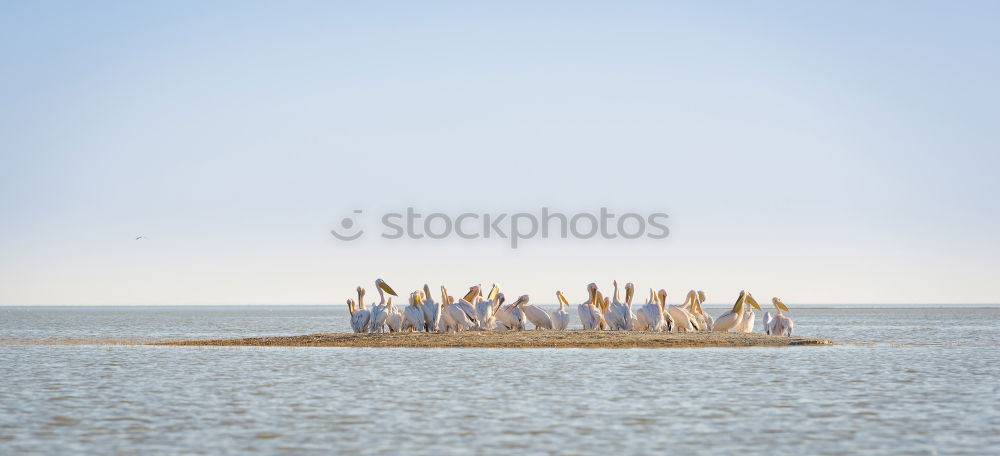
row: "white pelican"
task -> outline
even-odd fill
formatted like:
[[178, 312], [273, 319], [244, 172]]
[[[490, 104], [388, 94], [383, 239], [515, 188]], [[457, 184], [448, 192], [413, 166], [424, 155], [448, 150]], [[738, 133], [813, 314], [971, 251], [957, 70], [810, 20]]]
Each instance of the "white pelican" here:
[[703, 311], [702, 305], [706, 300], [706, 295], [704, 291], [698, 289], [697, 293], [698, 297], [698, 311], [702, 318], [704, 323], [702, 330], [707, 331], [711, 331], [714, 325], [714, 321], [711, 315]]
[[686, 310], [683, 307], [675, 305], [666, 306], [667, 311], [674, 323], [674, 330], [677, 332], [686, 332], [695, 331], [697, 327], [694, 321], [694, 317]]
[[[744, 306], [744, 313], [743, 317], [736, 327], [736, 332], [743, 333], [753, 332], [755, 320], [755, 314], [751, 306]], [[748, 291], [747, 296], [747, 302], [751, 302], [752, 296]]]
[[713, 331], [718, 332], [727, 332], [738, 327], [744, 317], [745, 306], [747, 303], [759, 309], [759, 306], [749, 293], [742, 289], [731, 311], [725, 313], [715, 320], [713, 327]]
[[500, 304], [497, 298], [500, 292], [499, 286], [494, 283], [490, 292], [487, 296], [487, 300], [480, 301], [475, 304], [476, 314], [479, 325], [479, 329], [484, 330], [488, 330], [493, 329], [495, 321], [494, 317], [499, 308]]
[[636, 314], [637, 318], [636, 326], [634, 329], [642, 331], [663, 331], [667, 326], [664, 317], [663, 309], [657, 299], [654, 291], [650, 288], [650, 295], [646, 302], [639, 310]]
[[602, 330], [606, 330], [610, 329], [609, 325], [606, 320], [605, 316], [609, 311], [610, 302], [610, 298], [605, 298], [599, 290], [597, 293], [597, 306], [599, 310], [599, 321], [597, 329]]
[[351, 320], [351, 326], [355, 333], [368, 332], [371, 317], [370, 311], [364, 308], [364, 298], [365, 290], [361, 287], [357, 287], [358, 301], [357, 307], [349, 306], [352, 307]]
[[568, 326], [570, 318], [568, 312], [564, 309], [570, 305], [561, 291], [557, 291], [556, 294], [559, 305], [559, 309], [553, 313], [552, 317], [553, 323], [553, 328], [559, 330], [565, 330]]
[[634, 285], [630, 282], [625, 284], [625, 305], [627, 312], [627, 326], [623, 329], [628, 330], [633, 330], [635, 325], [637, 321], [637, 317], [632, 308], [632, 301], [634, 297]]
[[529, 299], [529, 295], [523, 295], [513, 304], [522, 310], [526, 318], [534, 325], [536, 330], [541, 329], [554, 329], [554, 324], [548, 313], [539, 307], [528, 303]]
[[479, 322], [476, 309], [473, 303], [477, 296], [481, 296], [481, 287], [477, 285], [470, 287], [469, 292], [461, 299], [453, 304], [463, 311], [467, 316], [468, 319], [472, 324], [471, 328], [479, 328]]
[[710, 331], [711, 325], [709, 324], [707, 316], [701, 308], [701, 302], [698, 293], [694, 290], [690, 290], [687, 294], [685, 302], [681, 307], [688, 313], [693, 327], [700, 331]]
[[614, 290], [613, 299], [610, 303], [607, 310], [604, 315], [610, 330], [626, 330], [630, 328], [630, 315], [629, 308], [623, 303], [619, 302], [619, 287], [617, 281], [613, 281]]
[[503, 330], [514, 330], [519, 331], [525, 329], [525, 316], [523, 311], [517, 307], [517, 302], [506, 305], [502, 305], [505, 301], [505, 295], [501, 292], [496, 296], [497, 306], [497, 310], [492, 317], [494, 317], [492, 329]]
[[441, 322], [444, 326], [443, 328], [444, 332], [454, 332], [466, 330], [472, 326], [472, 322], [461, 308], [454, 304], [454, 298], [448, 295], [445, 287], [441, 286], [442, 299], [443, 303], [441, 311]]
[[349, 309], [350, 317], [350, 325], [353, 332], [358, 333], [363, 331], [358, 326], [360, 323], [360, 318], [356, 317], [356, 309], [355, 311], [356, 302], [353, 298], [349, 298], [345, 301]]
[[601, 320], [601, 313], [596, 304], [597, 285], [594, 282], [587, 285], [589, 296], [588, 300], [578, 305], [578, 313], [583, 329], [597, 329]]
[[390, 332], [398, 332], [402, 330], [403, 318], [403, 314], [392, 304], [392, 297], [389, 297], [387, 301], [387, 312], [386, 325], [389, 329]]
[[667, 308], [666, 299], [668, 295], [665, 289], [660, 289], [656, 294], [657, 299], [665, 322], [665, 327], [664, 331], [668, 332], [672, 331], [676, 328], [677, 324], [671, 315]]
[[425, 283], [423, 288], [424, 294], [426, 300], [421, 307], [424, 315], [424, 323], [425, 331], [430, 332], [439, 332], [440, 327], [441, 309], [442, 303], [435, 303], [431, 295], [429, 286]]
[[791, 319], [783, 314], [781, 310], [789, 311], [788, 307], [779, 298], [775, 297], [771, 299], [777, 313], [772, 319], [769, 313], [765, 313], [764, 318], [764, 329], [767, 334], [783, 336], [791, 336], [793, 330], [794, 324]]
[[369, 332], [376, 332], [381, 333], [385, 331], [385, 326], [388, 315], [388, 308], [386, 304], [385, 292], [396, 297], [396, 293], [380, 278], [375, 281], [376, 289], [380, 296], [380, 300], [379, 304], [373, 306], [371, 313], [371, 320], [369, 328]]
[[410, 294], [409, 300], [410, 304], [404, 309], [403, 314], [402, 331], [415, 331], [420, 332], [424, 327], [424, 321], [423, 310], [421, 309], [422, 299], [422, 291], [415, 291]]

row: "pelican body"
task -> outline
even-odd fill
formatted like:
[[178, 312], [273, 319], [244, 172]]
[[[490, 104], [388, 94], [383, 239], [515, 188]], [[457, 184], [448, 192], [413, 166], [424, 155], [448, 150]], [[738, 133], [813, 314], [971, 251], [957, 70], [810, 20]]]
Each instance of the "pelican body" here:
[[371, 320], [369, 328], [369, 332], [376, 333], [383, 333], [385, 330], [385, 326], [389, 316], [389, 309], [386, 303], [385, 292], [396, 297], [396, 293], [381, 279], [376, 279], [375, 286], [380, 296], [380, 302], [371, 309]]
[[371, 319], [371, 314], [369, 310], [365, 309], [364, 304], [364, 300], [365, 290], [361, 287], [357, 287], [358, 300], [356, 308], [354, 305], [352, 300], [347, 301], [351, 314], [351, 324], [352, 330], [356, 333], [368, 332], [369, 326]]
[[[631, 329], [630, 310], [626, 304], [619, 301], [619, 287], [617, 281], [613, 281], [614, 291], [612, 300], [608, 306], [608, 310], [604, 316], [610, 330], [627, 330]], [[626, 295], [628, 295], [628, 289], [626, 289]]]
[[527, 320], [535, 326], [535, 330], [542, 329], [548, 329], [550, 330], [554, 328], [554, 323], [548, 313], [539, 307], [528, 303], [529, 299], [529, 295], [523, 295], [518, 298], [514, 305], [522, 310]]
[[409, 304], [404, 310], [401, 331], [414, 331], [419, 332], [423, 330], [425, 326], [424, 317], [424, 313], [422, 309], [422, 291], [411, 292], [409, 299]]
[[560, 330], [567, 330], [570, 319], [568, 312], [564, 309], [570, 305], [561, 291], [557, 291], [556, 293], [559, 306], [558, 310], [553, 313], [552, 317], [553, 325], [553, 329]]
[[647, 301], [639, 310], [636, 314], [637, 318], [635, 329], [643, 331], [664, 331], [667, 327], [664, 310], [654, 291], [650, 289], [650, 296]]
[[442, 299], [441, 320], [444, 332], [454, 332], [467, 330], [471, 328], [473, 323], [462, 309], [455, 303], [454, 298], [448, 295], [445, 287], [441, 286]]
[[774, 297], [772, 302], [776, 310], [776, 314], [772, 319], [767, 312], [764, 318], [764, 328], [766, 333], [772, 335], [787, 336], [791, 336], [794, 326], [793, 321], [788, 317], [782, 313], [782, 310], [789, 311], [788, 307], [778, 298]]
[[587, 287], [590, 298], [588, 300], [578, 305], [578, 313], [583, 329], [598, 329], [602, 319], [602, 315], [597, 305], [597, 285], [591, 282]]
[[431, 295], [429, 285], [425, 284], [423, 288], [426, 299], [421, 307], [424, 318], [424, 327], [426, 332], [439, 332], [440, 328], [441, 310], [442, 303], [435, 303]]
[[759, 306], [750, 294], [742, 289], [732, 309], [715, 320], [713, 327], [713, 331], [718, 332], [727, 332], [734, 329], [738, 329], [745, 315], [744, 308], [747, 303], [760, 310]]

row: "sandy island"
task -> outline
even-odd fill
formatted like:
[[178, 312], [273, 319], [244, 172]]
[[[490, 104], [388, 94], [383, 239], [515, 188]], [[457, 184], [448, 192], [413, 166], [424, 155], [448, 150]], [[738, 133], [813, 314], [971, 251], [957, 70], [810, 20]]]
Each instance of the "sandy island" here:
[[757, 333], [742, 334], [734, 333], [676, 333], [620, 331], [571, 330], [567, 331], [526, 331], [468, 331], [448, 334], [418, 333], [355, 334], [349, 333], [211, 340], [195, 340], [163, 342], [154, 345], [187, 346], [309, 347], [458, 348], [662, 348], [796, 346], [831, 345], [832, 341], [812, 338], [771, 336]]

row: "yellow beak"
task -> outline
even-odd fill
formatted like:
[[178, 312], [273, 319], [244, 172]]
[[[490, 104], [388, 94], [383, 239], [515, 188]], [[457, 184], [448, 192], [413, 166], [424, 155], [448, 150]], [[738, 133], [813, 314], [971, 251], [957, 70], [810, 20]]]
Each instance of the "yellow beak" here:
[[385, 292], [393, 296], [397, 296], [396, 292], [387, 284], [384, 282], [380, 281], [379, 284], [379, 288], [380, 288]]

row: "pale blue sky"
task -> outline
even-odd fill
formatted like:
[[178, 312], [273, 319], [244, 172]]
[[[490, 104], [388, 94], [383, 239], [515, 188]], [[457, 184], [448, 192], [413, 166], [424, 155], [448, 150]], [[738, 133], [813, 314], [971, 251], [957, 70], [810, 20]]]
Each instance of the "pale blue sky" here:
[[[675, 302], [690, 288], [704, 288], [711, 302], [731, 301], [741, 287], [793, 303], [997, 303], [1000, 266], [1000, 185], [995, 175], [1000, 161], [1000, 55], [997, 2], [497, 2], [493, 4], [400, 2], [171, 2], [5, 2], [0, 15], [0, 305], [69, 304], [337, 304], [377, 276], [407, 292], [427, 282], [461, 289], [472, 283], [498, 281], [512, 293], [530, 293], [537, 302], [552, 302], [557, 287], [580, 301], [586, 282], [635, 281], [639, 288], [667, 288]], [[670, 214], [671, 237], [663, 241], [534, 241], [513, 252], [502, 241], [335, 242], [327, 231], [354, 208], [376, 213], [410, 206], [429, 212], [537, 210], [541, 206], [570, 210], [664, 211]]]

